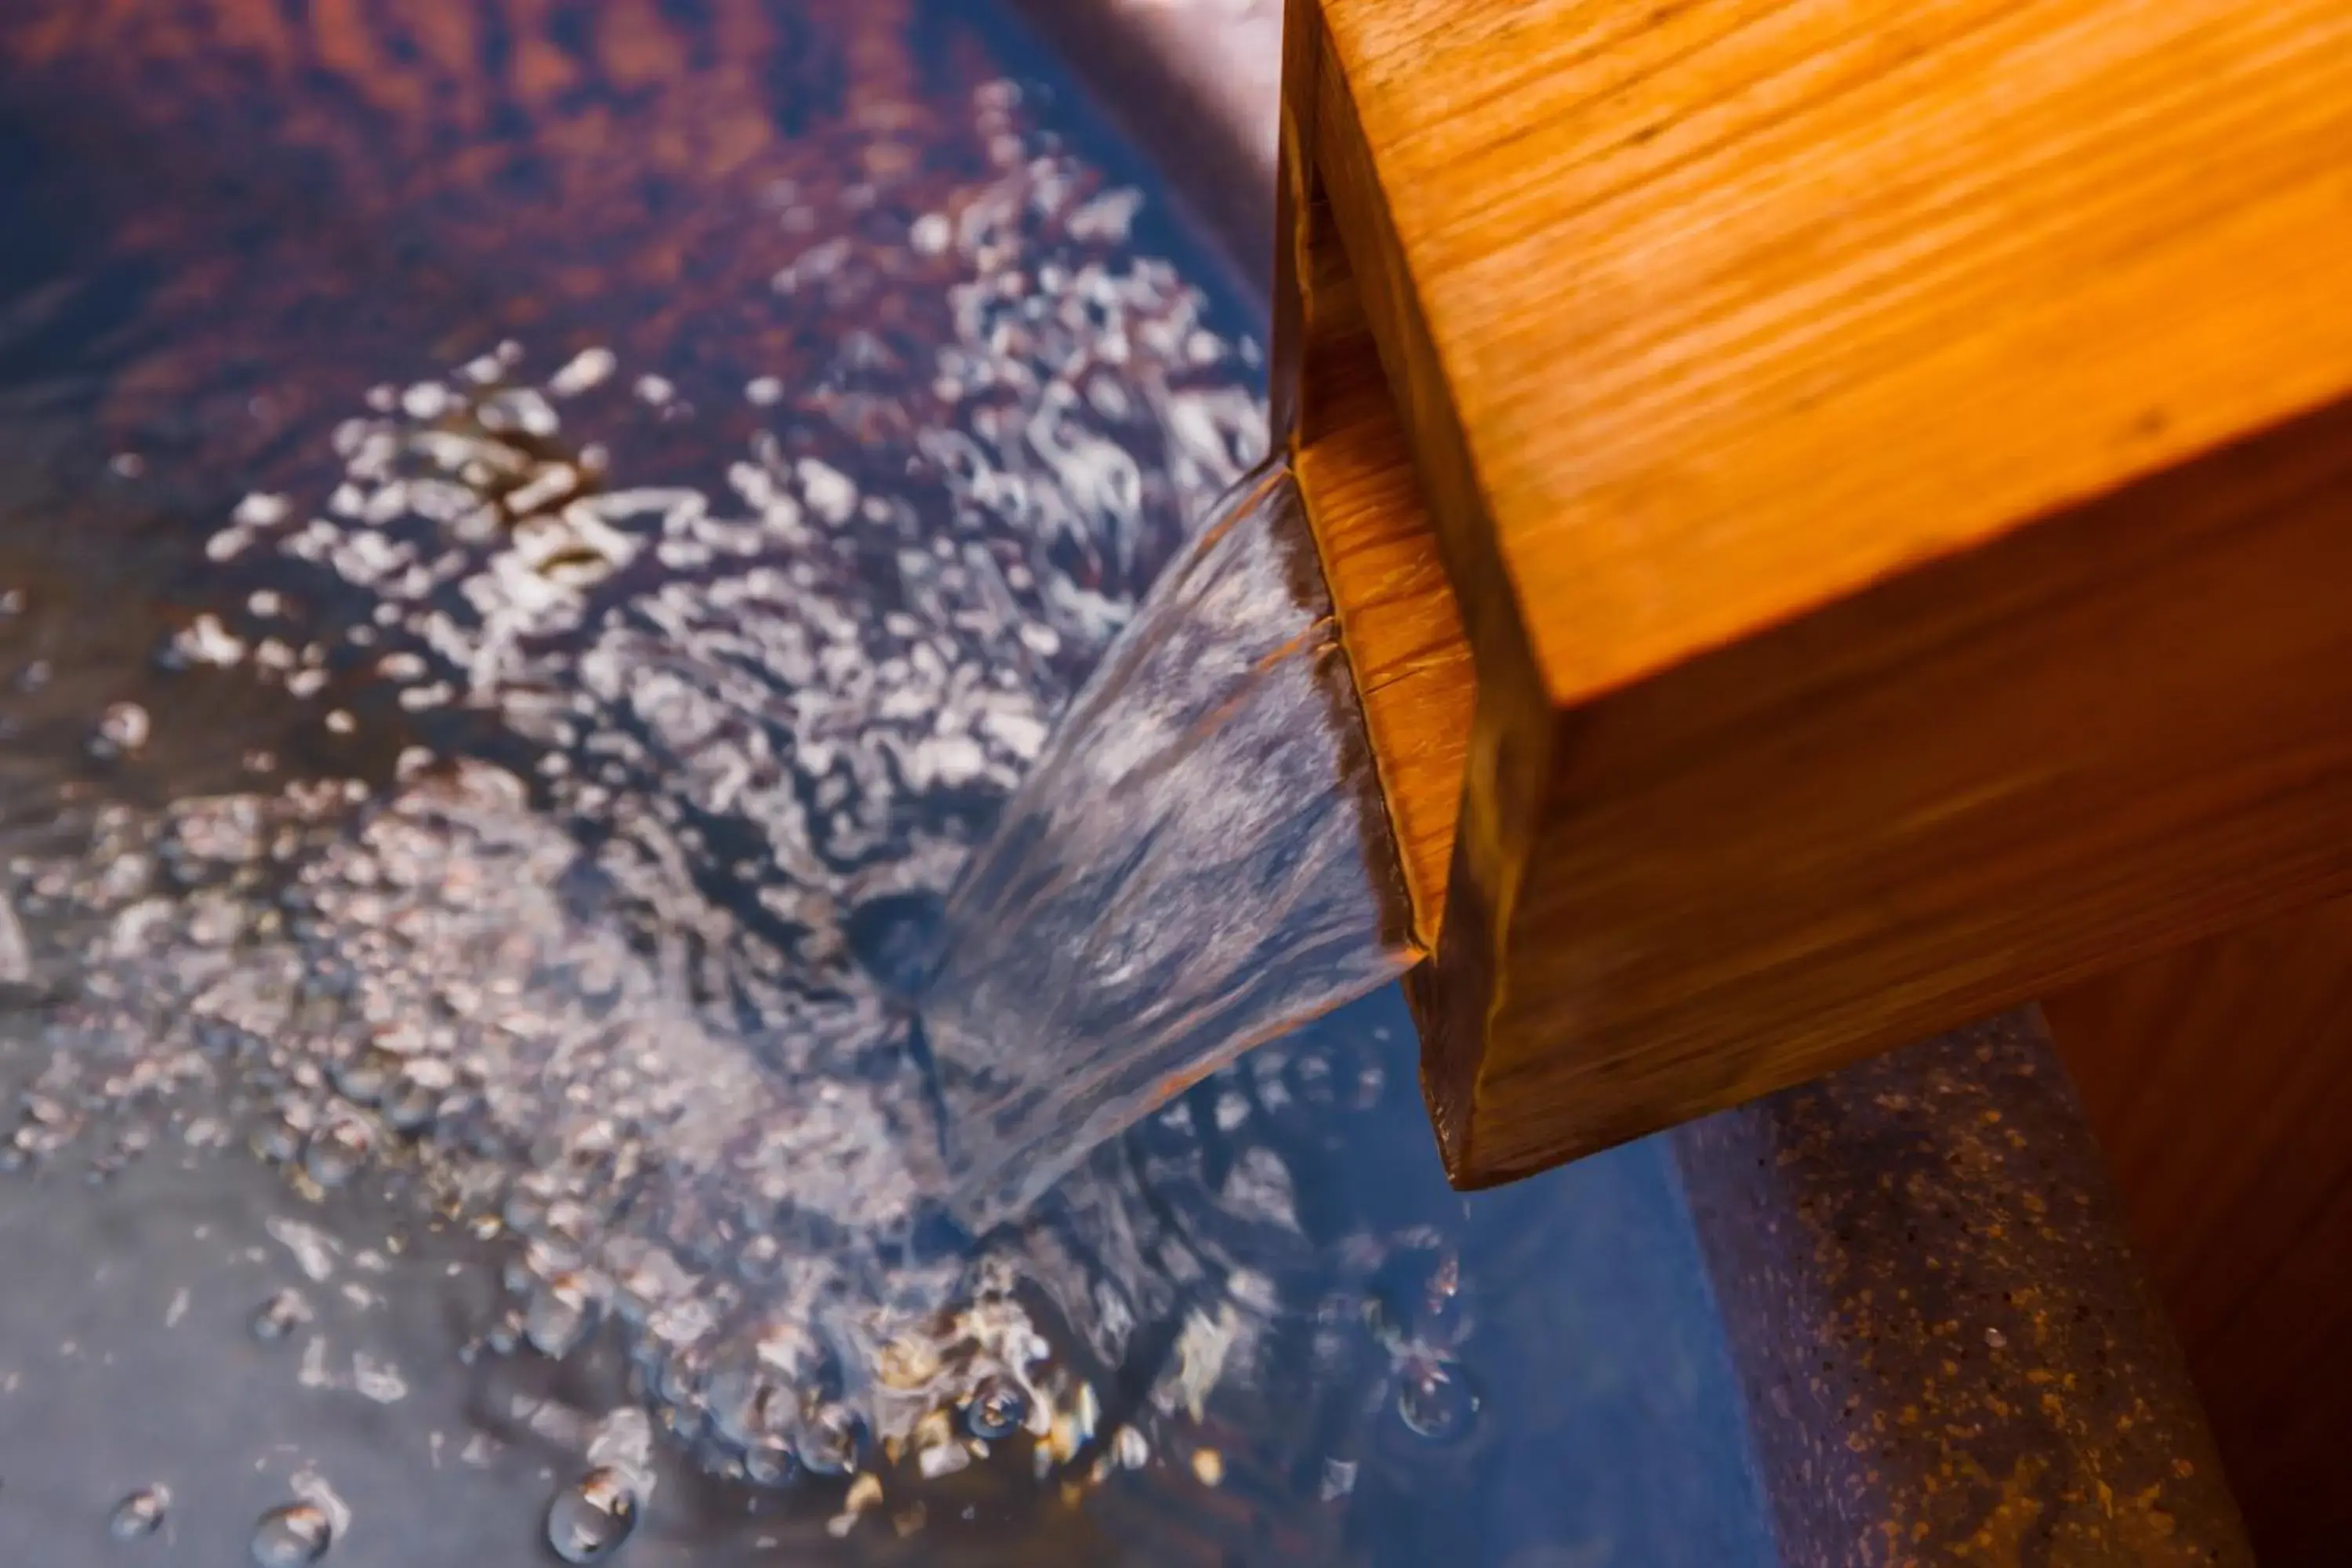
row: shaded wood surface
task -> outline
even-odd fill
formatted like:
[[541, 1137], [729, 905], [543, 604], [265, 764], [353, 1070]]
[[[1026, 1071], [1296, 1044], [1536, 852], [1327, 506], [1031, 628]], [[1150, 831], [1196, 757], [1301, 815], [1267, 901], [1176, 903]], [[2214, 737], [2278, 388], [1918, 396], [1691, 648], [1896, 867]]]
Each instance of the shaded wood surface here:
[[1307, 0], [1298, 8], [1286, 111], [1328, 203], [1406, 448], [1382, 460], [1368, 412], [1352, 494], [1411, 484], [1427, 515], [1393, 522], [1445, 567], [1476, 673], [1438, 963], [1417, 982], [1431, 1106], [1456, 1182], [1488, 1184], [1783, 1086], [2108, 966], [2352, 886], [2352, 627], [2334, 588], [2352, 563], [2352, 220], [2341, 156], [2352, 141], [2352, 14], [2335, 5], [1961, 0], [1934, 7], [1736, 0], [1664, 10], [1606, 0]]
[[2115, 1173], [2132, 1236], [2173, 1319], [2266, 1563], [2336, 1563], [2352, 1528], [2352, 1498], [2338, 1482], [2345, 1411], [2352, 1406], [2352, 900], [2339, 900], [2137, 964], [2053, 994], [2045, 1008]]

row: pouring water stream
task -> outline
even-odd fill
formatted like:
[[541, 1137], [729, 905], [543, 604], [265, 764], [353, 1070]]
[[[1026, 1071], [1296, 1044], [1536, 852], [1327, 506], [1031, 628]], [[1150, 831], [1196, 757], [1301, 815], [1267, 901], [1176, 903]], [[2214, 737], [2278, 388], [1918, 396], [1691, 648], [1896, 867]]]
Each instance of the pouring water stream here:
[[1070, 708], [950, 899], [940, 963], [924, 997], [924, 1037], [940, 1110], [952, 1209], [977, 1229], [1015, 1215], [1097, 1145], [1243, 1051], [1394, 979], [1421, 957], [1402, 931], [1403, 893], [1363, 740], [1360, 717], [1290, 468], [1276, 457], [1221, 498], [1189, 549], [1167, 569]]

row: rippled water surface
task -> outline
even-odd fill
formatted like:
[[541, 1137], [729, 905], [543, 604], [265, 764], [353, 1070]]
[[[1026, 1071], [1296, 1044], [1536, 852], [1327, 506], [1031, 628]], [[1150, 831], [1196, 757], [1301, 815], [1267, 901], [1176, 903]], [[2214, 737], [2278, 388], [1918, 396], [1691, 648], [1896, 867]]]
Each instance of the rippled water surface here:
[[1658, 1153], [1642, 1146], [1474, 1202], [1444, 1189], [1417, 1105], [1409, 1026], [1391, 989], [1219, 1071], [1081, 1163], [1023, 1217], [974, 1238], [937, 1211], [945, 1176], [902, 973], [1059, 711], [1197, 516], [1259, 456], [1264, 417], [1254, 303], [1224, 296], [1139, 155], [1089, 118], [1058, 68], [986, 7], [496, 3], [418, 28], [236, 0], [99, 8], [35, 1], [0, 19], [0, 1544], [48, 1563], [1491, 1563], [1513, 1567], [1760, 1561], [1768, 1554], [1696, 1258]]

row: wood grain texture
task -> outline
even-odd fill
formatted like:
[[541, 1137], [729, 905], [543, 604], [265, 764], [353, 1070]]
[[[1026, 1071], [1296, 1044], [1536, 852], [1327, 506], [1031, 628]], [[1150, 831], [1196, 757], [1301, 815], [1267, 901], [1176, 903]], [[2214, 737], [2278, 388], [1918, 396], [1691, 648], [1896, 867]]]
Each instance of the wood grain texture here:
[[1338, 230], [1475, 662], [1476, 695], [1438, 964], [1418, 980], [1427, 1086], [1451, 1173], [1466, 1185], [1511, 1178], [2035, 995], [2053, 984], [2352, 883], [2352, 625], [2330, 587], [2352, 563], [2352, 12], [2330, 1], [1946, 0], [1724, 0], [1664, 8], [1610, 0], [1309, 0], [1312, 58], [1289, 103]]
[[[1437, 976], [1440, 1032], [1484, 1024], [1483, 1049], [1454, 1111], [1465, 1178], [1500, 1178], [1746, 1098], [2151, 952], [2315, 900], [2352, 884], [2352, 628], [2336, 587], [2352, 569], [2352, 403], [2264, 435], [1687, 665], [1575, 713], [1520, 900], [1508, 925], [1470, 914], [1458, 863]], [[1496, 963], [1454, 938], [1465, 929], [1503, 933]], [[1466, 1014], [1481, 976], [1500, 974], [1499, 1006]]]
[[1457, 607], [1409, 465], [1375, 346], [1301, 132], [1287, 127], [1281, 174], [1286, 249], [1276, 268], [1276, 378], [1293, 401], [1280, 411], [1357, 689], [1410, 900], [1415, 941], [1433, 952], [1439, 936], [1460, 803], [1475, 680]]
[[2352, 365], [2352, 312], [2343, 307], [2352, 226], [2344, 152], [2352, 142], [2352, 12], [2336, 0], [1723, 0], [1666, 7], [1626, 0], [1323, 0], [1327, 100], [1355, 127], [1483, 506], [1550, 698], [1565, 707], [2335, 396]]
[[2352, 1498], [2338, 1482], [2347, 1409], [2352, 1409], [2352, 900], [2337, 900], [2138, 963], [2053, 994], [2043, 1006], [2111, 1166], [2136, 1247], [2173, 1320], [2265, 1563], [2336, 1562], [2352, 1528]]

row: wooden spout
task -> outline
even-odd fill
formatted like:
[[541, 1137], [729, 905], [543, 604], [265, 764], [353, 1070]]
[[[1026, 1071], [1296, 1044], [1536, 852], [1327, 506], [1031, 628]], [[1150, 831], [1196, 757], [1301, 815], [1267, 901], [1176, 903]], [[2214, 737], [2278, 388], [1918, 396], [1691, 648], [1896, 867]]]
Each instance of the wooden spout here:
[[2122, 962], [2352, 886], [2352, 12], [2334, 0], [1965, 0], [1927, 7], [1889, 0], [1293, 0], [1286, 61], [1276, 347], [1292, 440], [1432, 963], [1415, 980], [1426, 1089], [1450, 1174], [1464, 1186], [1496, 1183], [1794, 1082]]

